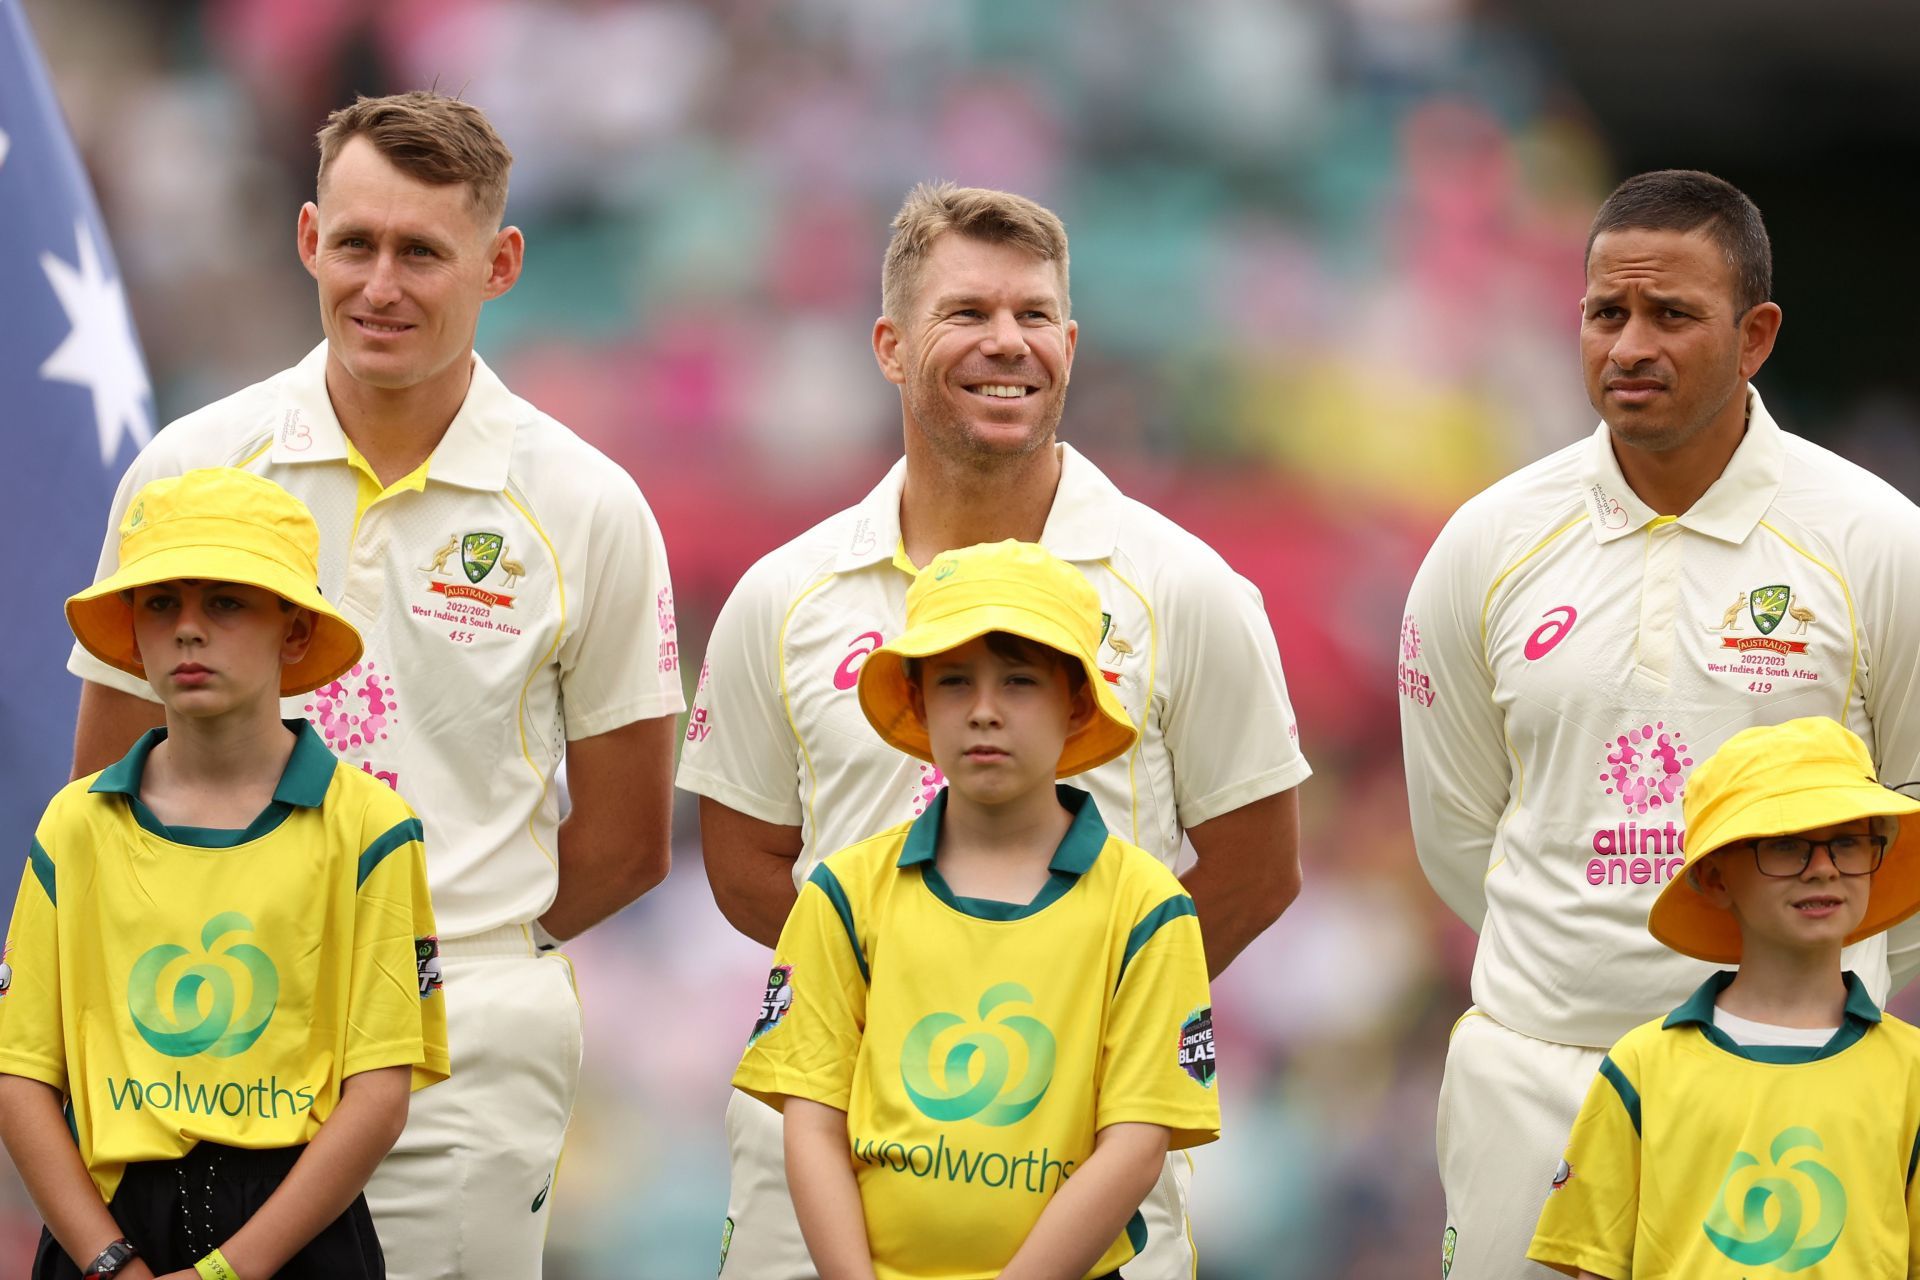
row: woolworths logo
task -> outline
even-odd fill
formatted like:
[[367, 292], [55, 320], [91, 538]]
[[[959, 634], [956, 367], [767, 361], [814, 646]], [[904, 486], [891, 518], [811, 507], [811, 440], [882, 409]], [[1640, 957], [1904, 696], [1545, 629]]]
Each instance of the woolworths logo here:
[[[948, 1122], [972, 1118], [991, 1126], [1010, 1125], [1029, 1115], [1049, 1088], [1057, 1044], [1050, 1030], [1031, 1014], [1015, 1012], [994, 1018], [995, 1012], [1009, 1005], [1033, 1005], [1031, 993], [1017, 983], [1000, 983], [989, 988], [978, 1001], [979, 1022], [973, 1023], [949, 1011], [929, 1014], [914, 1025], [902, 1045], [901, 1068], [905, 1090], [920, 1112], [937, 1121]], [[1024, 1063], [1018, 1080], [1007, 1083], [1018, 1059]]]
[[1736, 1151], [1702, 1230], [1723, 1255], [1743, 1267], [1777, 1268], [1787, 1272], [1803, 1271], [1826, 1258], [1839, 1240], [1847, 1215], [1847, 1194], [1841, 1181], [1814, 1156], [1824, 1151], [1822, 1141], [1812, 1129], [1796, 1126], [1782, 1130], [1769, 1145], [1767, 1162], [1746, 1151]]
[[221, 1059], [243, 1053], [263, 1034], [277, 1006], [278, 972], [266, 953], [249, 941], [222, 941], [238, 934], [252, 935], [252, 922], [236, 912], [223, 912], [208, 920], [201, 931], [201, 953], [170, 943], [151, 948], [134, 963], [128, 982], [128, 1005], [137, 1030], [152, 1048], [171, 1057], [185, 1058], [203, 1054]]

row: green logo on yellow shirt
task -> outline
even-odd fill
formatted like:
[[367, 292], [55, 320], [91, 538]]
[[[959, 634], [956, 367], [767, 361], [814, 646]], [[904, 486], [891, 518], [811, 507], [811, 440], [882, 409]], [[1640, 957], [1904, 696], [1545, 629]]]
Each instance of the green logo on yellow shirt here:
[[247, 941], [234, 941], [216, 949], [216, 943], [234, 933], [253, 933], [251, 921], [236, 912], [224, 912], [209, 919], [201, 931], [202, 952], [197, 955], [177, 944], [162, 944], [147, 951], [133, 964], [128, 983], [128, 1005], [137, 1030], [152, 1048], [171, 1057], [189, 1057], [204, 1053], [214, 1057], [230, 1057], [246, 1051], [264, 1032], [277, 1006], [278, 980], [275, 965], [261, 949]]
[[[1729, 1259], [1744, 1266], [1771, 1266], [1789, 1272], [1801, 1270], [1821, 1261], [1833, 1250], [1844, 1225], [1848, 1201], [1843, 1184], [1830, 1170], [1806, 1153], [1823, 1151], [1822, 1141], [1810, 1128], [1789, 1127], [1776, 1136], [1769, 1149], [1770, 1166], [1746, 1151], [1737, 1151], [1702, 1228], [1713, 1245]], [[1738, 1206], [1738, 1215], [1728, 1212], [1729, 1203]]]
[[[1006, 1126], [1025, 1118], [1036, 1107], [1050, 1084], [1057, 1042], [1048, 1028], [1029, 1013], [1011, 1013], [994, 1020], [991, 1015], [1006, 1004], [1033, 1005], [1030, 991], [1016, 983], [1000, 983], [989, 988], [980, 999], [976, 1024], [946, 1011], [929, 1014], [914, 1025], [903, 1043], [901, 1065], [904, 1088], [918, 1110], [941, 1123], [973, 1118], [987, 1125]], [[1022, 1068], [1018, 1080], [1009, 1087], [1008, 1080], [1017, 1064]]]

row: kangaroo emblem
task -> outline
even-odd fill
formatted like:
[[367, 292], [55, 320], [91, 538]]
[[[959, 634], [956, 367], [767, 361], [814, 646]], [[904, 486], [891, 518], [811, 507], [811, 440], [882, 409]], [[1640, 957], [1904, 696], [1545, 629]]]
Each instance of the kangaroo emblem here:
[[1739, 618], [1748, 601], [1747, 593], [1741, 593], [1734, 603], [1728, 607], [1719, 626], [1709, 626], [1704, 629], [1710, 632], [1739, 630]]
[[431, 565], [423, 567], [421, 571], [433, 574], [445, 573], [447, 561], [459, 550], [459, 539], [456, 534], [443, 546], [433, 553]]

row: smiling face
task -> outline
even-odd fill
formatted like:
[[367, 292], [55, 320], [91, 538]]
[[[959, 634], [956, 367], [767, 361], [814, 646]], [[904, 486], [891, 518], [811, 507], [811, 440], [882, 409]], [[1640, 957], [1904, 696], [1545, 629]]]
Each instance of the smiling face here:
[[332, 365], [366, 388], [396, 392], [452, 379], [464, 387], [480, 305], [510, 289], [520, 271], [523, 243], [518, 229], [487, 226], [472, 207], [468, 186], [458, 183], [430, 184], [408, 175], [388, 161], [366, 137], [346, 141], [324, 176], [317, 203], [309, 202], [300, 211], [297, 233], [302, 262], [317, 281], [322, 321]]
[[1626, 228], [1596, 236], [1589, 254], [1580, 338], [1584, 376], [1590, 401], [1607, 423], [1616, 444], [1656, 453], [1681, 448], [1710, 430], [1739, 437], [1745, 422], [1744, 385], [1770, 354], [1781, 316], [1778, 306], [1766, 301], [1742, 313], [1736, 301], [1736, 273], [1724, 251], [1704, 229], [1687, 232]]
[[1015, 246], [948, 232], [934, 242], [920, 267], [911, 313], [903, 319], [884, 317], [875, 325], [874, 345], [884, 375], [900, 386], [908, 430], [919, 432], [938, 453], [957, 460], [1026, 455], [1051, 445], [1063, 411], [1078, 327], [1068, 319], [1057, 265]]
[[[1715, 905], [1732, 911], [1740, 923], [1744, 952], [1760, 947], [1793, 952], [1837, 951], [1865, 916], [1871, 888], [1872, 875], [1840, 875], [1827, 848], [1816, 848], [1806, 868], [1798, 876], [1769, 876], [1760, 872], [1752, 846], [1745, 843], [1717, 851], [1702, 863], [1696, 881], [1701, 892]], [[1844, 834], [1872, 835], [1872, 823], [1865, 818], [1797, 833], [1816, 842]]]
[[996, 644], [981, 636], [957, 648], [919, 661], [910, 689], [915, 711], [926, 723], [934, 760], [956, 793], [979, 805], [998, 805], [1046, 788], [1049, 796], [1066, 740], [1096, 713], [1090, 688], [1071, 680], [1066, 659], [1041, 646], [1021, 641]]
[[134, 588], [132, 595], [134, 636], [147, 679], [171, 713], [201, 718], [262, 713], [277, 715], [283, 667], [302, 659], [311, 640], [314, 617], [309, 611], [290, 607], [276, 594], [252, 585], [181, 579]]

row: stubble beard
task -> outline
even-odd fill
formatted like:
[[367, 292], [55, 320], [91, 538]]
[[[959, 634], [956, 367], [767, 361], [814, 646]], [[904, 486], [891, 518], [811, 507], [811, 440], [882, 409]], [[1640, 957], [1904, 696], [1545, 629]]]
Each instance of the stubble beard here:
[[1014, 441], [987, 441], [970, 424], [937, 390], [930, 394], [925, 387], [914, 385], [905, 395], [906, 409], [928, 443], [945, 462], [982, 471], [991, 470], [1014, 460], [1024, 459], [1054, 444], [1064, 411], [1065, 387], [1059, 387], [1040, 393], [1047, 399], [1038, 422], [1024, 437]]

